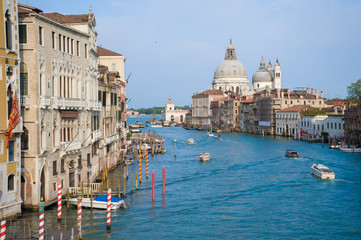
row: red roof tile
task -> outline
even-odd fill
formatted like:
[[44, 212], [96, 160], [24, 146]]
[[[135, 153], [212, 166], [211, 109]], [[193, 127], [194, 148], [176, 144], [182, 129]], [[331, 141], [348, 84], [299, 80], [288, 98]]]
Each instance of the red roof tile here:
[[97, 46], [97, 54], [100, 56], [123, 56], [123, 55], [112, 51], [99, 46]]
[[48, 18], [56, 22], [64, 24], [67, 23], [87, 23], [89, 20], [89, 14], [68, 15], [65, 15], [55, 12], [51, 13], [44, 13], [43, 16]]
[[299, 112], [305, 109], [313, 109], [315, 108], [309, 105], [294, 105], [296, 106], [292, 106], [278, 111], [280, 112], [283, 111], [281, 112], [292, 111]]

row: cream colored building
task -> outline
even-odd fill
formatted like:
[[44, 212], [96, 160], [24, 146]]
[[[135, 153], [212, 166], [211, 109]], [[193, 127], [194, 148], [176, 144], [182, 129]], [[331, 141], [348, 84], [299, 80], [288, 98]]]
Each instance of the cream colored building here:
[[25, 5], [19, 4], [20, 44], [20, 52], [22, 60], [21, 69], [21, 82], [22, 88], [21, 104], [24, 117], [24, 132], [22, 140], [22, 158], [24, 182], [24, 206], [29, 207], [37, 207], [41, 198], [48, 204], [56, 201], [57, 195], [57, 184], [63, 184], [63, 194], [68, 186], [77, 186], [79, 182], [92, 180], [98, 172], [98, 149], [101, 136], [99, 129], [94, 128], [101, 112], [101, 104], [98, 100], [98, 77], [97, 64], [95, 20], [93, 13], [78, 15], [63, 15], [59, 13], [44, 13], [39, 9]]
[[107, 66], [109, 70], [109, 72], [116, 72], [120, 75], [117, 75], [117, 80], [124, 82], [125, 82], [124, 69], [124, 64], [126, 59], [123, 55], [99, 46], [97, 48], [97, 52], [99, 56], [98, 61], [99, 64], [102, 65]]
[[[1, 111], [0, 118], [0, 219], [20, 214], [21, 212], [21, 155], [21, 148], [22, 118], [20, 112], [20, 106], [19, 102], [20, 94], [19, 71], [19, 46], [18, 23], [18, 10], [16, 1], [0, 1], [0, 15], [2, 16], [0, 22], [0, 107]], [[20, 120], [13, 132], [12, 138], [10, 139], [8, 148], [6, 147], [8, 137], [4, 131], [8, 128], [11, 109], [14, 107], [13, 102], [15, 94], [18, 100], [17, 104], [20, 116]]]
[[171, 98], [168, 98], [168, 102], [165, 105], [165, 109], [166, 110], [162, 111], [162, 120], [170, 122], [182, 123], [185, 122], [185, 117], [188, 112], [189, 114], [189, 110], [185, 110], [175, 109], [175, 106], [173, 102], [172, 104]]

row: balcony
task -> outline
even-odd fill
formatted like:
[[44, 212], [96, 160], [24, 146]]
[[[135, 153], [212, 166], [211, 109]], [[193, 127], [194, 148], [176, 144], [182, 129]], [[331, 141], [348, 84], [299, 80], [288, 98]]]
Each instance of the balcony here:
[[30, 97], [27, 95], [23, 96], [21, 96], [20, 99], [20, 103], [21, 107], [30, 108]]
[[101, 140], [102, 134], [102, 130], [98, 129], [99, 130], [95, 130], [93, 133], [92, 141], [93, 143], [99, 140], [100, 138]]
[[86, 102], [84, 99], [74, 98], [70, 98], [54, 97], [53, 100], [53, 107], [55, 108], [70, 109], [85, 108], [86, 106]]
[[61, 144], [62, 148], [67, 152], [79, 150], [81, 149], [81, 141], [79, 140], [72, 140], [74, 141], [62, 142]]
[[49, 107], [51, 104], [51, 97], [49, 96], [40, 96], [40, 107], [42, 108]]
[[108, 137], [106, 137], [106, 144], [109, 144], [117, 140], [118, 139], [118, 135], [114, 134]]

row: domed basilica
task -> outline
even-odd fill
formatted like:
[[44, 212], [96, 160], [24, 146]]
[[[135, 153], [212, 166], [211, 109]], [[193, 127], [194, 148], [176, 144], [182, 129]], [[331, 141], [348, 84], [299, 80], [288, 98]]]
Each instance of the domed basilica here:
[[241, 95], [251, 95], [256, 92], [264, 90], [268, 87], [271, 89], [281, 89], [281, 70], [280, 65], [277, 58], [274, 68], [270, 61], [266, 69], [265, 64], [262, 56], [262, 58], [259, 69], [253, 74], [252, 81], [252, 88], [250, 89], [246, 70], [243, 64], [239, 61], [237, 59], [234, 47], [230, 39], [230, 43], [227, 48], [225, 56], [224, 61], [219, 64], [214, 74], [214, 79], [212, 83], [213, 89], [220, 89], [224, 91], [231, 91]]

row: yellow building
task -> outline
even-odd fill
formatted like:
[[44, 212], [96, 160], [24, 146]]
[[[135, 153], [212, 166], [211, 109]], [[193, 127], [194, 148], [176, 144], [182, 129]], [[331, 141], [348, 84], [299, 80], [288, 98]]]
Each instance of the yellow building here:
[[[22, 128], [22, 121], [20, 112], [15, 111], [20, 109], [19, 101], [20, 95], [19, 70], [19, 61], [18, 18], [17, 1], [13, 0], [5, 1], [1, 0], [0, 3], [0, 68], [0, 219], [19, 214], [21, 213], [21, 164], [20, 157], [21, 151], [20, 147]], [[10, 133], [9, 123], [14, 117], [9, 117], [12, 112], [12, 108], [15, 118], [19, 121], [16, 125], [11, 134]], [[8, 140], [8, 136], [13, 136]]]

